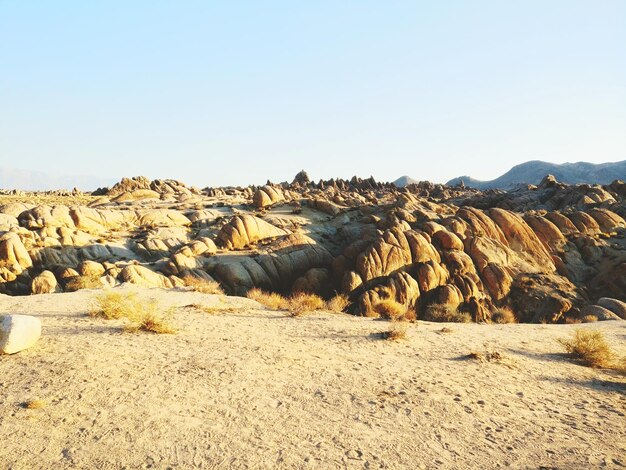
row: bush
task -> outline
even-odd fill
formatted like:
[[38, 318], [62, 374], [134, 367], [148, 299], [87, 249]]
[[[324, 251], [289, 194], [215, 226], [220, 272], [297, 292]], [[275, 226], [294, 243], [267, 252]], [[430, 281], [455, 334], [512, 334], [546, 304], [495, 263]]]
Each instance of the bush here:
[[499, 307], [494, 310], [491, 315], [491, 321], [494, 323], [503, 324], [512, 323], [516, 323], [516, 318], [514, 313], [512, 309], [508, 307]]
[[224, 292], [219, 283], [213, 280], [188, 275], [183, 278], [184, 285], [191, 288], [195, 291], [206, 294], [224, 295]]
[[176, 329], [170, 322], [171, 310], [163, 311], [155, 300], [147, 301], [138, 298], [135, 293], [107, 292], [96, 298], [94, 308], [89, 312], [91, 316], [104, 318], [109, 320], [114, 319], [125, 319], [130, 322], [124, 329], [131, 332], [135, 332], [140, 330], [158, 333], [175, 333]]
[[471, 316], [465, 312], [459, 312], [459, 310], [448, 305], [438, 304], [432, 304], [427, 307], [423, 318], [428, 321], [439, 322], [445, 322], [468, 323], [472, 321]]
[[284, 297], [279, 294], [275, 293], [268, 293], [262, 290], [257, 288], [250, 289], [247, 294], [247, 297], [258, 302], [263, 305], [273, 310], [286, 309], [288, 301]]
[[407, 307], [400, 303], [394, 300], [390, 299], [385, 299], [376, 304], [372, 307], [375, 312], [381, 317], [386, 319], [395, 320], [400, 318], [404, 316], [407, 311]]
[[393, 321], [390, 329], [382, 333], [382, 338], [388, 340], [392, 341], [396, 341], [406, 339], [407, 335], [407, 327], [406, 323], [401, 323]]
[[599, 331], [576, 329], [572, 339], [560, 339], [559, 341], [570, 355], [584, 365], [596, 368], [603, 368], [610, 367], [614, 360], [615, 356], [606, 341], [603, 334]]
[[314, 294], [299, 292], [287, 299], [287, 308], [292, 316], [299, 316], [306, 312], [310, 312], [320, 310], [324, 310], [326, 307], [326, 302], [319, 296]]
[[598, 321], [598, 317], [595, 315], [586, 315], [582, 318], [582, 322], [585, 323], [589, 323], [596, 322]]
[[327, 302], [327, 309], [332, 312], [340, 313], [343, 312], [350, 303], [347, 296], [343, 294], [338, 294], [333, 297]]
[[91, 289], [102, 288], [103, 286], [100, 275], [92, 275], [88, 276], [76, 276], [71, 278], [65, 285], [65, 290], [69, 292], [74, 292], [83, 289]]

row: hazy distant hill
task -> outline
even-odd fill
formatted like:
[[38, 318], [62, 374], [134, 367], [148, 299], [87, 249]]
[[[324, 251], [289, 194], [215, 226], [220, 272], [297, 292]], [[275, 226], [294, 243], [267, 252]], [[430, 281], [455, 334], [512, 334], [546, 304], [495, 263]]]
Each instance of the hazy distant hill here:
[[81, 190], [94, 190], [100, 187], [109, 185], [113, 183], [112, 179], [101, 178], [89, 176], [66, 176], [60, 177], [51, 175], [43, 172], [23, 170], [4, 168], [0, 168], [0, 189], [15, 189], [37, 191], [64, 189], [72, 190], [75, 187]]
[[468, 186], [480, 189], [489, 189], [493, 188], [506, 189], [519, 184], [537, 184], [548, 174], [554, 175], [559, 182], [571, 184], [583, 183], [596, 184], [608, 184], [617, 179], [626, 180], [626, 159], [625, 161], [597, 164], [584, 162], [557, 164], [540, 161], [530, 161], [515, 166], [501, 176], [491, 181], [482, 181], [466, 176], [455, 178], [447, 182], [448, 185], [455, 185], [462, 181]]
[[419, 182], [418, 181], [406, 175], [402, 176], [393, 182], [397, 187], [404, 187], [410, 184], [416, 184]]

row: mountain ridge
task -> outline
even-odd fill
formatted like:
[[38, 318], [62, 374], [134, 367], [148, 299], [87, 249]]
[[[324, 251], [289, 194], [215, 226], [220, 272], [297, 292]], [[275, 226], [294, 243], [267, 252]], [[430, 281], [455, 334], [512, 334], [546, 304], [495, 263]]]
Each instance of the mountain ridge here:
[[521, 184], [539, 184], [546, 175], [551, 174], [560, 182], [571, 184], [587, 183], [592, 184], [609, 184], [616, 179], [626, 180], [626, 160], [596, 164], [588, 162], [579, 162], [558, 164], [537, 160], [532, 160], [514, 166], [504, 174], [492, 180], [483, 181], [467, 176], [462, 176], [448, 180], [447, 185], [454, 186], [462, 182], [467, 186], [482, 190], [489, 189], [510, 189]]

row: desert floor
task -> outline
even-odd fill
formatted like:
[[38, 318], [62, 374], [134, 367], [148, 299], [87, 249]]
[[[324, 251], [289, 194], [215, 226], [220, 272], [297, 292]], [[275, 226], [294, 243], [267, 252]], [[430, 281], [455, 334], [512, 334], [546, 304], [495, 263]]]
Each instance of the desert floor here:
[[[123, 332], [123, 321], [92, 318], [86, 315], [96, 291], [17, 297], [0, 296], [0, 313], [29, 313], [43, 320], [43, 336], [35, 347], [12, 356], [0, 356], [0, 468], [378, 468], [614, 468], [626, 465], [626, 377], [615, 372], [587, 368], [570, 362], [557, 341], [580, 327], [602, 330], [617, 353], [626, 354], [626, 322], [611, 321], [584, 325], [499, 325], [415, 323], [408, 326], [408, 339], [394, 342], [379, 338], [390, 326], [388, 322], [337, 314], [323, 313], [294, 318], [266, 309], [247, 299], [173, 290], [143, 289], [138, 294], [178, 308], [174, 317], [180, 331], [173, 335]], [[500, 352], [501, 360], [467, 359], [469, 352]], [[42, 409], [26, 409], [24, 403], [33, 399], [44, 400]], [[209, 314], [198, 306], [216, 307]]]

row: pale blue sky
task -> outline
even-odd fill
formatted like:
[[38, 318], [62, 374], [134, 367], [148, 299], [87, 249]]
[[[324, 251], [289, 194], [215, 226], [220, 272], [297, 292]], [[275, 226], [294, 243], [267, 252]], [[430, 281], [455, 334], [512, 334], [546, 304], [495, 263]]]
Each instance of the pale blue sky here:
[[201, 186], [289, 180], [303, 167], [314, 179], [357, 175], [391, 181], [402, 174], [440, 182], [465, 173], [487, 180], [528, 159], [601, 162], [626, 160], [626, 0], [415, 1], [137, 1], [0, 0], [0, 166], [38, 170], [56, 174], [83, 174], [113, 177], [136, 175], [177, 178]]

